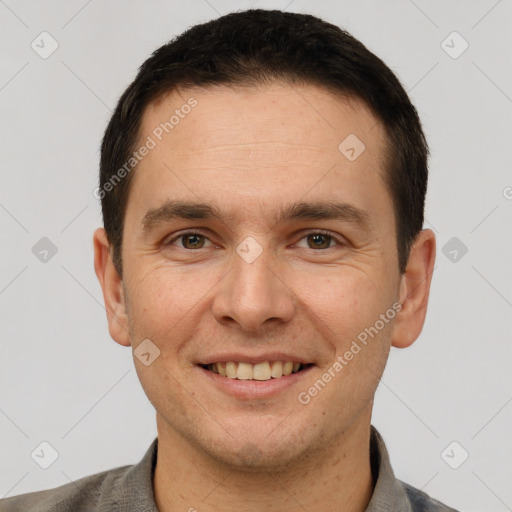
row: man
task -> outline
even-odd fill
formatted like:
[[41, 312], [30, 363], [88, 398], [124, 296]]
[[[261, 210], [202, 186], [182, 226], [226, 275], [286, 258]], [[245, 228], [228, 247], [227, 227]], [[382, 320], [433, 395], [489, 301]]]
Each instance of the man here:
[[435, 256], [435, 234], [422, 228], [427, 178], [428, 149], [416, 111], [392, 71], [349, 34], [313, 16], [251, 9], [191, 28], [150, 56], [121, 98], [106, 131], [101, 150], [100, 187], [104, 225], [94, 233], [95, 269], [103, 290], [111, 337], [119, 344], [132, 347], [136, 369], [147, 396], [156, 409], [158, 435], [140, 464], [106, 471], [57, 488], [10, 498], [0, 502], [1, 510], [48, 511], [94, 510], [225, 511], [454, 511], [394, 477], [383, 439], [371, 424], [372, 402], [391, 347], [406, 348], [418, 338], [424, 323]]

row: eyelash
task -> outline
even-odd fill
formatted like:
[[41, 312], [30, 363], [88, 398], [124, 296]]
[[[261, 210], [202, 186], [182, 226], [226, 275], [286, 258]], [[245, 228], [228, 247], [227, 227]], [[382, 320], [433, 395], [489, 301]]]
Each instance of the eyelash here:
[[[342, 240], [332, 233], [328, 231], [320, 230], [314, 230], [303, 235], [300, 240], [312, 235], [322, 235], [328, 237], [334, 241], [339, 245], [347, 245]], [[188, 231], [182, 232], [175, 236], [171, 239], [164, 243], [165, 246], [169, 246], [176, 241], [191, 235], [199, 235], [210, 241], [207, 235], [203, 234], [200, 230], [195, 230], [193, 231]], [[179, 248], [191, 252], [200, 250], [204, 248], [194, 249], [188, 249], [184, 247]], [[315, 249], [311, 248], [309, 249], [320, 251], [324, 251], [328, 249], [332, 249], [334, 247], [328, 247], [321, 249]]]

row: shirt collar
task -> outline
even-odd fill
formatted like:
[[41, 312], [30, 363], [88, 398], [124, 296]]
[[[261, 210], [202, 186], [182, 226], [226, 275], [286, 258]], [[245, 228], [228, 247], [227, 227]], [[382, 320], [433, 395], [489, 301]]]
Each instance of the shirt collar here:
[[158, 449], [158, 438], [155, 438], [139, 463], [131, 466], [121, 476], [117, 476], [113, 473], [109, 474], [103, 482], [100, 491], [100, 496], [97, 510], [103, 512], [119, 512], [128, 510], [131, 512], [158, 512], [154, 497], [153, 484], [154, 473], [156, 465]]
[[370, 439], [370, 458], [375, 484], [372, 497], [365, 512], [413, 512], [412, 506], [405, 490], [402, 484], [395, 476], [390, 461], [387, 449], [383, 439], [375, 427], [372, 424]]

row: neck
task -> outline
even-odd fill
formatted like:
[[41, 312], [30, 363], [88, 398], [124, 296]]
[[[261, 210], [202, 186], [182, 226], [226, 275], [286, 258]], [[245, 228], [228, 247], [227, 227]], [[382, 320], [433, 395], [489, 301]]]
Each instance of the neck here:
[[250, 472], [220, 464], [200, 450], [194, 447], [169, 427], [157, 416], [158, 432], [158, 453], [154, 479], [155, 501], [160, 512], [173, 512], [181, 510], [205, 512], [215, 512], [221, 509], [227, 512], [243, 510], [250, 511], [271, 510], [275, 512], [285, 512], [311, 510], [319, 511], [364, 512], [373, 494], [373, 483], [370, 462], [370, 414], [362, 417], [330, 443], [286, 470]]

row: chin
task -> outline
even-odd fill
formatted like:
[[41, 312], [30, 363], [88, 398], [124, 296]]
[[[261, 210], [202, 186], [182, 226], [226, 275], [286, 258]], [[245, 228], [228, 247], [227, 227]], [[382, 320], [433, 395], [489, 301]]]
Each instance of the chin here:
[[251, 428], [239, 429], [232, 426], [225, 428], [231, 435], [227, 434], [224, 430], [208, 435], [208, 439], [199, 441], [202, 449], [208, 456], [216, 461], [240, 470], [249, 472], [276, 471], [288, 468], [303, 456], [308, 444], [303, 435], [298, 432], [284, 431], [279, 427], [280, 423], [275, 424], [272, 429], [263, 428], [256, 422]]

